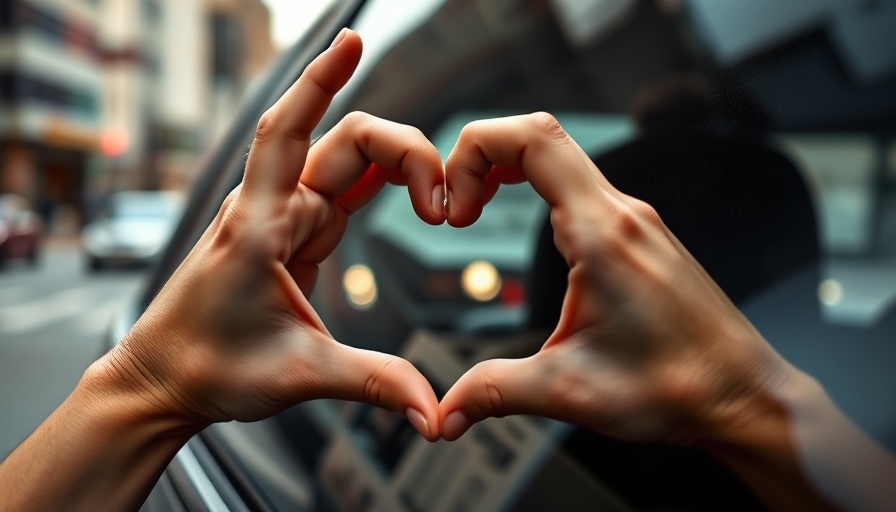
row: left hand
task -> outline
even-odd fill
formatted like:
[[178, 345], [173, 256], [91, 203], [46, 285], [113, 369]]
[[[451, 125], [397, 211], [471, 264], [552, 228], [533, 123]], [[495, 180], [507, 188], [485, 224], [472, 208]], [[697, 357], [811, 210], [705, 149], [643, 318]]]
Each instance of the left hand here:
[[409, 362], [393, 356], [349, 347], [335, 341], [307, 300], [317, 277], [319, 263], [330, 254], [343, 235], [349, 215], [367, 203], [387, 182], [406, 183], [417, 214], [427, 223], [443, 223], [443, 172], [439, 154], [418, 130], [361, 114], [350, 114], [309, 150], [310, 136], [335, 94], [351, 76], [362, 54], [359, 36], [347, 30], [305, 70], [304, 74], [260, 120], [242, 183], [227, 197], [219, 212], [198, 243], [123, 341], [91, 369], [91, 374], [142, 398], [162, 415], [199, 430], [211, 422], [260, 420], [296, 403], [323, 397], [367, 402], [406, 416], [426, 439], [438, 439], [438, 401], [429, 383]]

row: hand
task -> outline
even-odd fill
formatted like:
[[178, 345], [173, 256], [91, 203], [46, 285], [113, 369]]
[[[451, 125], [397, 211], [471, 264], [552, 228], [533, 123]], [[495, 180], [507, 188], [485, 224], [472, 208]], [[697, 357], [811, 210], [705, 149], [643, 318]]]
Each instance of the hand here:
[[361, 42], [356, 34], [346, 30], [331, 48], [310, 64], [296, 84], [260, 119], [242, 184], [229, 195], [215, 219], [177, 271], [122, 342], [93, 368], [91, 373], [143, 397], [163, 415], [199, 429], [212, 422], [262, 419], [296, 403], [323, 397], [367, 402], [406, 415], [426, 439], [438, 439], [438, 402], [428, 382], [409, 362], [393, 356], [348, 347], [335, 341], [307, 301], [317, 276], [319, 263], [330, 254], [343, 235], [349, 215], [367, 203], [388, 181], [407, 184], [414, 207], [422, 219], [435, 225], [444, 221], [442, 164], [438, 152], [418, 130], [359, 114], [349, 115], [309, 150], [310, 135], [336, 93], [350, 78], [360, 58]]
[[501, 184], [528, 181], [550, 206], [557, 247], [569, 265], [568, 287], [558, 326], [537, 354], [521, 360], [491, 360], [476, 365], [451, 388], [440, 404], [443, 439], [455, 440], [473, 423], [494, 415], [533, 414], [575, 423], [617, 438], [642, 441], [695, 442], [729, 422], [748, 422], [767, 386], [791, 375], [795, 371], [774, 352], [671, 233], [649, 205], [616, 191], [579, 147], [548, 114], [479, 121], [467, 125], [446, 163], [449, 224], [464, 227], [477, 219], [484, 204]]

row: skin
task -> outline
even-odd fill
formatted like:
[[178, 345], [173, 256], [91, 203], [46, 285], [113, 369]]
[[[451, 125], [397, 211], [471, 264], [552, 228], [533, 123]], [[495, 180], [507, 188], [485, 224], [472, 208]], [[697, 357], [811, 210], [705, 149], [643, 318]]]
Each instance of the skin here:
[[283, 97], [260, 120], [242, 184], [230, 194], [204, 235], [121, 343], [88, 369], [70, 397], [0, 467], [0, 510], [136, 510], [177, 450], [194, 434], [214, 422], [262, 420], [293, 404], [316, 398], [333, 398], [367, 402], [406, 416], [427, 440], [438, 439], [438, 401], [428, 381], [408, 362], [394, 356], [348, 347], [334, 340], [306, 299], [317, 278], [318, 265], [340, 241], [350, 214], [365, 204], [389, 181], [407, 185], [414, 207], [423, 220], [435, 224], [443, 222], [443, 168], [438, 152], [418, 130], [361, 114], [349, 115], [309, 151], [310, 135], [333, 97], [352, 75], [361, 55], [361, 40], [354, 32], [344, 31], [329, 50], [316, 59]]
[[550, 114], [539, 113], [526, 116], [477, 121], [466, 126], [445, 165], [450, 224], [459, 228], [473, 223], [501, 184], [528, 181], [550, 206], [555, 244], [569, 266], [568, 287], [557, 327], [538, 353], [524, 359], [483, 361], [467, 372], [447, 393], [440, 404], [442, 438], [456, 440], [474, 423], [490, 417], [520, 414], [538, 415], [577, 424], [619, 439], [691, 445], [709, 452], [731, 467], [770, 508], [780, 510], [887, 510], [895, 501], [896, 461], [845, 418], [815, 381], [785, 361], [750, 324], [662, 222], [652, 207], [615, 189]]
[[[818, 510], [834, 507], [874, 510], [895, 502], [896, 463], [848, 422], [814, 381], [785, 362], [740, 314], [647, 205], [616, 191], [550, 115], [542, 114], [475, 122], [465, 127], [444, 169], [437, 151], [418, 130], [361, 114], [349, 115], [310, 149], [310, 135], [337, 91], [346, 83], [360, 59], [361, 41], [355, 33], [345, 30], [260, 121], [242, 184], [229, 195], [208, 230], [121, 343], [90, 367], [65, 402], [0, 465], [0, 510], [126, 510], [138, 508], [174, 455], [192, 435], [214, 422], [260, 420], [307, 399], [332, 398], [367, 402], [406, 416], [426, 440], [457, 439], [474, 423], [494, 415], [535, 414], [575, 423], [622, 439], [689, 444], [707, 450], [731, 466], [772, 508]], [[500, 184], [528, 181], [550, 205], [556, 244], [570, 266], [569, 289], [557, 329], [537, 354], [525, 359], [487, 361], [469, 370], [439, 404], [427, 380], [408, 362], [394, 356], [356, 349], [335, 341], [307, 301], [322, 260], [336, 247], [351, 213], [362, 207], [388, 182], [406, 184], [416, 213], [426, 222], [465, 226], [475, 221]]]

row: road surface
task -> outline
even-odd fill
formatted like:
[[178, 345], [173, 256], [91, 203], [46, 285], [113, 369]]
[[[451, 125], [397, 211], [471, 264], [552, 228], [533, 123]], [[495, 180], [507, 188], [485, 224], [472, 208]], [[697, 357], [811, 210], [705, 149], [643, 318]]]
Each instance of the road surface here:
[[85, 271], [77, 240], [49, 243], [37, 268], [15, 262], [0, 271], [0, 459], [4, 458], [70, 393], [86, 367], [100, 355], [103, 337], [113, 316], [125, 301], [125, 297], [135, 294], [146, 271], [136, 269], [111, 271], [99, 274], [90, 274]]

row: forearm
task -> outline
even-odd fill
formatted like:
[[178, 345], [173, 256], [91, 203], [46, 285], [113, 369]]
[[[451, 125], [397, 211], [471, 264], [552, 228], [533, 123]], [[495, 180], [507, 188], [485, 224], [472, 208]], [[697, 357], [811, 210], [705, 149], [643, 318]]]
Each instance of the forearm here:
[[873, 442], [841, 413], [816, 381], [804, 374], [796, 372], [778, 389], [771, 390], [750, 406], [756, 409], [743, 423], [733, 422], [703, 446], [733, 470], [750, 486], [761, 500], [774, 510], [888, 510], [896, 500], [896, 462], [886, 450]]
[[196, 430], [175, 419], [163, 417], [147, 398], [108, 383], [107, 376], [99, 376], [94, 368], [87, 372], [73, 392], [48, 419], [35, 430], [0, 466], [0, 510], [137, 510], [171, 459]]

